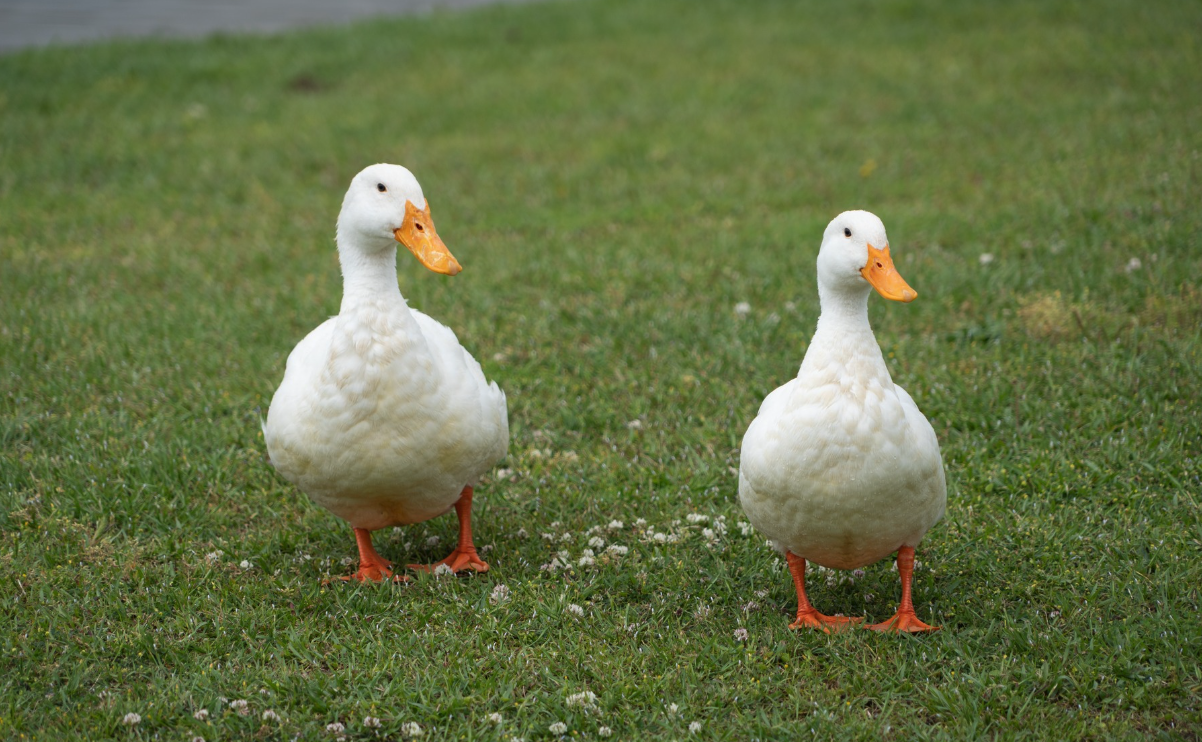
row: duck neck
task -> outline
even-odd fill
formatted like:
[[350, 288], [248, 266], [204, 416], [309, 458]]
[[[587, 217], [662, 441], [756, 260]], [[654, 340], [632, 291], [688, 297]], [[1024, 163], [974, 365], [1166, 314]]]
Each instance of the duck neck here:
[[824, 286], [819, 283], [819, 294], [821, 311], [817, 326], [816, 339], [821, 335], [831, 335], [842, 338], [861, 336], [865, 336], [874, 342], [867, 310], [869, 291], [837, 291]]
[[369, 251], [350, 246], [339, 236], [339, 259], [344, 282], [342, 312], [368, 302], [375, 304], [403, 304], [404, 300], [399, 290], [396, 266], [396, 248], [392, 246], [378, 251]]
[[889, 376], [884, 360], [869, 323], [867, 310], [868, 292], [832, 290], [819, 285], [821, 311], [816, 330], [799, 371], [801, 377], [816, 377], [826, 381], [845, 382], [849, 374], [857, 378], [874, 377], [887, 384]]

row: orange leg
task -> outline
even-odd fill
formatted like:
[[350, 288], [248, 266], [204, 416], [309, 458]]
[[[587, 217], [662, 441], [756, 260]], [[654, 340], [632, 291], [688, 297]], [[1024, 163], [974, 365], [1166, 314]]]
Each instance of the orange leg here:
[[897, 563], [902, 582], [902, 598], [899, 608], [892, 618], [882, 623], [864, 627], [883, 632], [897, 631], [912, 632], [934, 631], [940, 629], [921, 622], [916, 615], [911, 598], [911, 586], [914, 561], [914, 548], [906, 546], [899, 549], [897, 557]]
[[445, 565], [455, 572], [470, 570], [486, 572], [490, 566], [479, 557], [472, 541], [471, 520], [471, 509], [473, 490], [471, 486], [465, 486], [455, 507], [459, 522], [459, 536], [458, 545], [446, 558], [432, 565], [409, 564], [408, 568], [417, 570], [432, 571], [440, 565]]
[[827, 633], [844, 629], [851, 624], [861, 622], [864, 618], [850, 618], [838, 616], [827, 616], [820, 613], [809, 603], [805, 591], [805, 576], [806, 560], [787, 550], [786, 555], [789, 569], [793, 579], [798, 597], [797, 620], [789, 625], [790, 630], [805, 627], [817, 628]]
[[365, 529], [353, 528], [359, 550], [360, 556], [360, 567], [353, 575], [340, 577], [344, 582], [353, 580], [361, 582], [367, 581], [378, 582], [391, 578], [398, 582], [408, 581], [407, 577], [399, 575], [394, 576], [391, 567], [391, 563], [380, 556], [375, 550], [372, 543], [371, 532]]

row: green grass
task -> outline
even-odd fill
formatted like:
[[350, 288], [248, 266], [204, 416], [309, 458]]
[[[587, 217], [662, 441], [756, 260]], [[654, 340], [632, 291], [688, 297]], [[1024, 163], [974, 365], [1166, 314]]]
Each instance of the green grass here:
[[[400, 738], [404, 722], [419, 722], [427, 739], [547, 739], [556, 720], [584, 739], [609, 725], [616, 739], [684, 739], [693, 720], [709, 739], [883, 738], [1197, 738], [1202, 725], [1202, 624], [1197, 613], [1202, 570], [1202, 384], [1202, 93], [1202, 9], [1191, 3], [765, 2], [707, 3], [606, 0], [500, 7], [260, 38], [118, 43], [0, 57], [0, 739], [333, 739], [325, 725], [341, 721], [350, 739]], [[402, 254], [401, 287], [411, 303], [448, 324], [508, 393], [512, 431], [507, 479], [487, 478], [476, 491], [476, 534], [494, 571], [452, 580], [419, 577], [412, 586], [320, 586], [355, 550], [349, 528], [285, 483], [266, 463], [259, 425], [293, 343], [337, 309], [341, 290], [331, 235], [349, 177], [377, 160], [406, 164], [421, 178], [442, 235], [466, 269], [454, 280], [433, 276]], [[764, 395], [796, 373], [818, 313], [813, 265], [824, 224], [845, 208], [869, 208], [885, 220], [899, 269], [921, 296], [908, 306], [872, 299], [871, 317], [894, 374], [936, 424], [949, 477], [949, 513], [920, 547], [916, 594], [921, 616], [945, 628], [925, 637], [789, 632], [795, 597], [781, 562], [759, 536], [740, 534], [735, 472], [739, 440]], [[812, 581], [811, 598], [821, 610], [887, 618], [900, 592], [887, 562], [852, 583]], [[376, 537], [385, 556], [401, 562], [443, 557], [457, 526], [447, 517]], [[540, 571], [561, 548], [580, 558], [590, 527], [625, 521], [604, 539], [630, 547], [627, 556], [566, 572]], [[729, 531], [710, 549], [687, 513], [724, 516]], [[663, 545], [641, 537], [635, 519], [681, 537]], [[567, 706], [568, 695], [595, 692], [600, 714]], [[222, 700], [248, 699], [250, 716], [232, 712]], [[513, 591], [508, 603], [489, 603], [496, 584]]]

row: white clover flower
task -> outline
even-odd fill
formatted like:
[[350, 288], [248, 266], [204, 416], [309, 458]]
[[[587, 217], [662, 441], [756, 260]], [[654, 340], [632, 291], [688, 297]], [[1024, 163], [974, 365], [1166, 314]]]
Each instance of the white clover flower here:
[[498, 470], [497, 471], [495, 477], [497, 481], [503, 481], [511, 477], [513, 473], [511, 469], [507, 468], [503, 468]]
[[567, 606], [566, 611], [573, 614], [578, 617], [583, 617], [585, 613], [584, 609], [580, 605], [572, 603]]
[[584, 554], [580, 558], [577, 563], [577, 566], [591, 566], [595, 564], [595, 559], [591, 550], [586, 549]]
[[755, 610], [759, 608], [759, 603], [753, 600], [743, 605], [742, 608], [743, 612], [747, 612], [748, 613]]
[[528, 532], [524, 528], [520, 528], [516, 533], [516, 537], [520, 539], [524, 539], [528, 537]]
[[603, 547], [605, 543], [604, 539], [598, 536], [594, 536], [588, 541], [588, 545], [594, 549], [598, 549]]
[[559, 539], [562, 543], [562, 541], [568, 541], [572, 540], [573, 536], [571, 532], [565, 532], [560, 535]]
[[440, 537], [436, 535], [426, 538], [426, 546], [431, 547], [438, 545], [440, 541]]
[[640, 430], [644, 427], [642, 421], [636, 418], [627, 422], [626, 427], [631, 430]]
[[570, 707], [574, 706], [578, 706], [586, 710], [593, 710], [597, 709], [597, 696], [592, 692], [587, 690], [582, 692], [570, 695], [566, 700], [566, 705]]
[[742, 642], [747, 641], [749, 637], [749, 633], [747, 629], [743, 627], [738, 627], [734, 632], [734, 636], [736, 640]]
[[510, 590], [505, 584], [498, 584], [493, 589], [489, 597], [489, 602], [494, 605], [496, 605], [508, 601], [510, 597]]
[[381, 722], [379, 718], [371, 716], [364, 717], [363, 724], [364, 726], [370, 728], [381, 728]]
[[235, 711], [242, 716], [246, 716], [250, 714], [250, 709], [247, 701], [242, 699], [238, 699], [229, 702], [229, 708]]
[[667, 707], [667, 711], [669, 715], [676, 715], [679, 709], [678, 703], [672, 703]]
[[599, 525], [594, 525], [586, 530], [585, 533], [586, 536], [592, 536], [598, 532], [602, 530], [603, 527]]
[[502, 714], [494, 712], [494, 713], [489, 714], [487, 718], [489, 722], [495, 725], [501, 725], [503, 722], [503, 718]]
[[348, 556], [341, 559], [340, 562], [342, 566], [352, 566], [355, 562], [353, 557]]
[[248, 560], [242, 560], [239, 565], [240, 568], [244, 570], [250, 570], [254, 568], [254, 565]]
[[611, 554], [618, 556], [623, 556], [627, 554], [629, 550], [626, 546], [618, 544], [611, 544], [606, 551]]
[[345, 732], [345, 726], [340, 722], [333, 722], [326, 725], [326, 730], [331, 733], [336, 734], [340, 734]]
[[874, 598], [875, 598], [874, 594], [870, 593], [865, 593], [864, 598], [865, 602], [869, 603], [873, 602]]
[[634, 523], [635, 527], [641, 528], [646, 527], [648, 522], [643, 518], [638, 518]]
[[190, 742], [206, 742], [205, 737], [198, 735], [191, 737]]
[[545, 540], [554, 541], [556, 537], [553, 533], [547, 533], [545, 532], [540, 535]]
[[130, 712], [125, 715], [122, 720], [122, 723], [131, 726], [135, 726], [141, 722], [142, 718], [138, 713]]
[[193, 716], [195, 719], [203, 721], [209, 719], [209, 713], [208, 709], [203, 708], [194, 712]]
[[709, 528], [702, 529], [702, 534], [703, 538], [711, 541], [716, 540], [717, 536], [714, 530]]
[[402, 736], [407, 737], [414, 738], [422, 736], [424, 732], [420, 725], [415, 722], [407, 722], [402, 725], [401, 731]]
[[433, 571], [434, 575], [442, 577], [454, 575], [454, 570], [448, 565], [444, 563], [439, 563]]
[[280, 721], [280, 718], [276, 712], [269, 709], [264, 711], [261, 717], [263, 721]]
[[661, 532], [657, 532], [652, 535], [653, 540], [659, 543], [666, 543], [668, 540], [668, 535]]
[[709, 616], [711, 610], [709, 606], [703, 603], [704, 604], [700, 604], [694, 613], [694, 616], [699, 619], [704, 619]]
[[567, 725], [562, 722], [556, 722], [551, 724], [548, 728], [552, 734], [561, 735], [565, 734], [567, 731]]
[[754, 593], [757, 597], [764, 598], [768, 596], [770, 590], [764, 589], [758, 590]]
[[669, 543], [675, 543], [680, 540], [680, 535], [673, 533], [666, 536], [666, 541]]
[[620, 530], [624, 528], [624, 524], [623, 521], [614, 519], [616, 520], [611, 520], [607, 526], [607, 530]]
[[747, 316], [751, 311], [751, 306], [749, 302], [743, 301], [736, 304], [734, 308], [734, 311], [738, 316], [743, 317]]
[[865, 570], [861, 569], [855, 569], [852, 573], [853, 577], [858, 579], [863, 578], [866, 574]]
[[702, 723], [698, 721], [694, 721], [690, 723], [689, 728], [690, 733], [696, 734], [701, 731], [702, 727]]
[[610, 737], [613, 733], [611, 729], [607, 726], [603, 726], [598, 729], [598, 735], [602, 737]]
[[205, 560], [212, 563], [219, 561], [224, 554], [222, 550], [218, 549], [205, 555]]
[[556, 555], [559, 560], [565, 562], [569, 560], [571, 556], [569, 551], [565, 550], [560, 550]]
[[710, 519], [707, 515], [698, 513], [691, 513], [686, 516], [686, 520], [691, 524], [694, 524], [706, 522]]
[[1127, 273], [1131, 273], [1142, 268], [1142, 261], [1137, 257], [1132, 257], [1126, 265], [1125, 270]]
[[995, 259], [993, 253], [981, 253], [978, 258], [979, 264], [983, 266], [992, 263]]

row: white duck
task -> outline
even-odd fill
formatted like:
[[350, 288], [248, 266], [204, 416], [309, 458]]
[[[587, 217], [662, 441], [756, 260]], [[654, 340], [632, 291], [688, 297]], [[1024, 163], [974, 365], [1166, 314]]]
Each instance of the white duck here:
[[384, 527], [422, 522], [455, 508], [460, 524], [458, 546], [442, 563], [454, 570], [488, 570], [472, 544], [470, 520], [473, 484], [508, 451], [507, 399], [495, 383], [488, 383], [480, 367], [450, 329], [418, 311], [410, 309], [399, 291], [396, 267], [397, 241], [406, 246], [428, 270], [453, 276], [462, 269], [436, 233], [422, 189], [410, 171], [398, 165], [375, 164], [356, 175], [345, 196], [338, 220], [336, 239], [345, 288], [340, 313], [321, 324], [295, 347], [288, 359], [284, 378], [272, 401], [263, 430], [270, 459], [277, 470], [319, 504], [352, 525], [360, 552], [360, 569], [349, 580], [381, 580], [392, 577], [391, 563], [379, 556], [372, 546], [371, 531]]
[[873, 288], [887, 299], [909, 302], [918, 296], [894, 268], [884, 227], [879, 218], [865, 210], [842, 213], [827, 226], [816, 263], [821, 315], [797, 377], [768, 395], [743, 438], [739, 479], [740, 501], [751, 523], [785, 553], [798, 595], [798, 618], [789, 628], [809, 626], [828, 630], [863, 620], [821, 615], [807, 602], [804, 585], [806, 559], [830, 568], [853, 570], [895, 553], [902, 582], [902, 602], [890, 620], [868, 627], [879, 630], [924, 631], [936, 629], [917, 619], [910, 595], [915, 546], [945, 512], [946, 488], [939, 446], [934, 431], [906, 391], [893, 383], [868, 321], [867, 300]]

